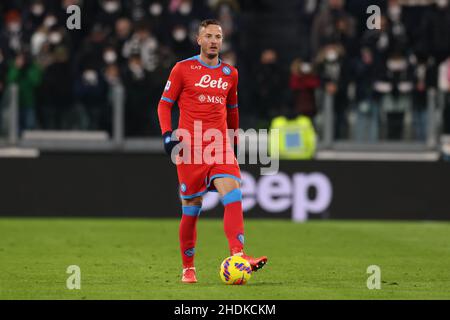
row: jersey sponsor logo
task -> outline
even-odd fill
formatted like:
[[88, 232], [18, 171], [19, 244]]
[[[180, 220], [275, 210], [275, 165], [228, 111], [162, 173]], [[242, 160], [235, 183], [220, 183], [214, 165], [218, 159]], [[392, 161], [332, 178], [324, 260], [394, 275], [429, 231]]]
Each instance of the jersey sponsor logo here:
[[165, 91], [169, 91], [171, 85], [171, 81], [169, 80], [168, 80], [165, 87]]
[[226, 75], [230, 75], [231, 73], [231, 69], [229, 67], [225, 66], [222, 68], [223, 73]]
[[206, 88], [210, 87], [211, 88], [216, 88], [225, 90], [228, 88], [229, 84], [228, 82], [222, 80], [224, 79], [220, 78], [218, 79], [220, 80], [212, 80], [212, 77], [209, 75], [204, 75], [197, 84], [196, 82], [195, 85], [197, 87]]
[[225, 104], [225, 97], [221, 96], [213, 96], [201, 94], [198, 98], [199, 102], [203, 103], [222, 104], [222, 105]]

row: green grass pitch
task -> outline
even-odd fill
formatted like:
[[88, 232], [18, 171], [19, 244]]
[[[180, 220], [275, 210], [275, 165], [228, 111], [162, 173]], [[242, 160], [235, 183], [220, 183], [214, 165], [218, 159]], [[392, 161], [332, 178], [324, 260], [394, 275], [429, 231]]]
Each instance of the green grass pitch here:
[[[181, 266], [178, 245], [178, 220], [128, 219], [4, 219], [0, 220], [0, 299], [246, 299], [450, 299], [450, 224], [426, 222], [385, 222], [317, 221], [300, 224], [276, 220], [246, 220], [246, 246], [248, 254], [269, 256], [268, 264], [261, 271], [254, 273], [249, 283], [244, 286], [227, 286], [221, 283], [218, 272], [220, 264], [228, 254], [221, 220], [203, 219], [199, 220], [196, 264], [199, 283], [190, 285], [180, 283]], [[81, 290], [68, 290], [66, 286], [68, 265], [78, 265], [81, 269]], [[369, 290], [366, 285], [369, 275], [366, 268], [374, 264], [381, 268], [381, 290]]]

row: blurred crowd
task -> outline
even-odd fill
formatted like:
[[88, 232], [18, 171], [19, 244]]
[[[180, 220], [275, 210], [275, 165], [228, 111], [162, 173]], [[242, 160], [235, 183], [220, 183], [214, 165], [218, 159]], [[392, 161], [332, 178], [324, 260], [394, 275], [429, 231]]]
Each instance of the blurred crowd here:
[[[272, 109], [269, 114], [283, 113], [294, 117], [299, 114], [310, 116], [319, 128], [324, 125], [323, 113], [325, 104], [331, 104], [334, 117], [333, 129], [334, 139], [352, 139], [362, 142], [384, 140], [426, 140], [430, 117], [428, 106], [434, 103], [440, 117], [441, 130], [450, 134], [450, 34], [446, 30], [450, 30], [450, 8], [448, 0], [416, 1], [403, 0], [363, 1], [326, 0], [322, 1], [305, 1], [300, 5], [303, 48], [298, 57], [291, 62], [287, 86], [289, 90], [283, 96], [287, 97]], [[382, 14], [377, 21], [379, 28], [369, 29], [366, 24], [369, 16], [366, 12], [367, 7], [373, 4], [379, 5]], [[275, 86], [270, 91], [280, 90]]]
[[[311, 11], [310, 45], [302, 57], [294, 60], [291, 66], [290, 86], [293, 96], [294, 113], [303, 113], [314, 117], [324, 104], [324, 97], [328, 96], [332, 103], [334, 114], [334, 139], [354, 138], [358, 141], [376, 141], [380, 139], [396, 140], [408, 139], [425, 141], [427, 134], [428, 122], [431, 116], [428, 112], [428, 105], [434, 101], [441, 110], [443, 129], [446, 133], [450, 133], [450, 32], [450, 8], [448, 0], [422, 1], [422, 6], [416, 6], [421, 2], [404, 0], [372, 1], [366, 4], [380, 4], [382, 14], [377, 22], [380, 28], [368, 29], [366, 22], [369, 16], [362, 9], [354, 15], [343, 0], [327, 0], [328, 6], [317, 12]], [[430, 100], [430, 89], [434, 89], [436, 100]]]
[[[282, 63], [283, 52], [275, 46], [250, 48], [258, 51], [258, 59], [249, 60], [242, 44], [247, 29], [242, 24], [242, 13], [269, 14], [281, 3], [277, 1], [193, 0], [9, 0], [0, 2], [0, 101], [10, 83], [19, 86], [20, 129], [69, 130], [111, 130], [112, 89], [119, 84], [125, 88], [125, 132], [127, 136], [159, 135], [156, 107], [169, 73], [175, 62], [197, 54], [199, 50], [195, 40], [198, 24], [204, 18], [216, 18], [222, 23], [225, 39], [221, 59], [243, 69], [239, 91], [245, 98], [241, 110], [244, 128], [248, 119], [257, 117], [265, 127], [275, 115], [283, 114], [289, 117], [301, 114], [311, 117], [319, 129], [323, 120], [323, 106], [326, 99], [332, 103], [334, 112], [334, 138], [339, 139], [353, 138], [359, 141], [376, 141], [382, 138], [424, 140], [426, 136], [430, 88], [436, 89], [443, 109], [443, 130], [450, 134], [450, 10], [449, 0], [431, 0], [414, 12], [408, 4], [408, 0], [369, 1], [381, 6], [380, 29], [368, 29], [366, 23], [368, 16], [365, 10], [355, 10], [351, 0], [312, 0], [298, 1], [297, 10], [302, 31], [297, 38], [284, 40], [301, 42], [302, 49], [294, 60]], [[68, 30], [66, 7], [80, 5], [82, 26], [81, 30]]]
[[[234, 16], [231, 11], [236, 9], [234, 1], [211, 1], [207, 4], [201, 1], [101, 0], [34, 0], [30, 1], [0, 1], [0, 96], [8, 85], [15, 82], [19, 87], [20, 129], [69, 130], [73, 129], [90, 130], [111, 130], [112, 91], [114, 85], [121, 84], [125, 89], [125, 127], [127, 136], [144, 136], [159, 133], [155, 110], [164, 85], [175, 62], [197, 54], [198, 50], [195, 40], [199, 22], [205, 17], [217, 17], [223, 23], [225, 38], [223, 58], [226, 59], [234, 38]], [[81, 9], [81, 30], [70, 30], [66, 29], [66, 22], [70, 15], [65, 10], [72, 5], [78, 5]]]

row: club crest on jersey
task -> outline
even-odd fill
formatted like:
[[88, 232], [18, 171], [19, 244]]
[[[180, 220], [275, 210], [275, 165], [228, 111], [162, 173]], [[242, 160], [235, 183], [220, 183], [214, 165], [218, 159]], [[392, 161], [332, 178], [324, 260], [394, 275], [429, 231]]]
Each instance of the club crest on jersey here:
[[225, 90], [227, 89], [229, 84], [221, 78], [220, 78], [217, 80], [212, 80], [212, 77], [209, 75], [204, 75], [197, 84], [196, 82], [195, 85], [196, 87], [207, 88], [216, 88]]
[[222, 69], [222, 70], [225, 75], [229, 75], [231, 74], [231, 70], [228, 66], [224, 66]]
[[182, 183], [180, 188], [182, 192], [186, 192], [187, 188], [185, 184], [183, 183]]

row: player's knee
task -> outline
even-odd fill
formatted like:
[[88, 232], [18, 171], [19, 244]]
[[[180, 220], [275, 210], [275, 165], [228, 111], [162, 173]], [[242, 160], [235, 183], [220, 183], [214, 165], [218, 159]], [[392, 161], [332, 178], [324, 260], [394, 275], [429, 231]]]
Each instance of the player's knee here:
[[239, 182], [234, 178], [224, 177], [226, 178], [218, 178], [213, 180], [213, 183], [218, 192], [223, 196], [233, 190], [236, 189], [240, 188], [240, 182]]
[[182, 206], [182, 211], [183, 215], [194, 217], [198, 217], [200, 215], [201, 211], [201, 204], [200, 206], [196, 205], [198, 206]]
[[197, 206], [201, 207], [202, 205], [202, 198], [194, 198], [192, 199], [182, 199], [182, 206]]
[[226, 194], [222, 197], [222, 204], [225, 206], [229, 204], [242, 201], [242, 190], [241, 192], [240, 188], [236, 188]]

